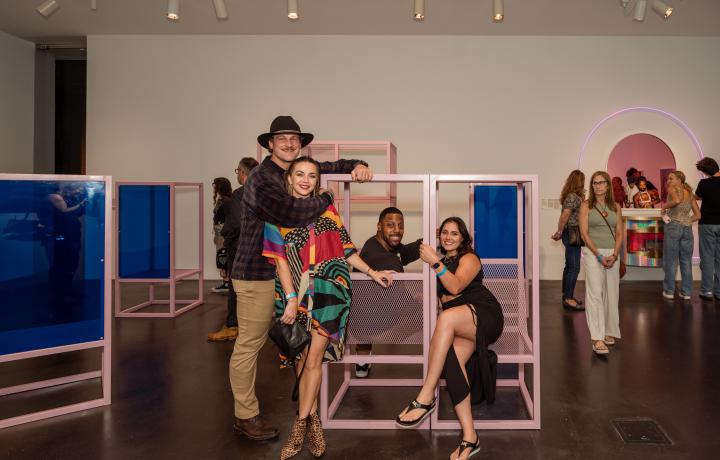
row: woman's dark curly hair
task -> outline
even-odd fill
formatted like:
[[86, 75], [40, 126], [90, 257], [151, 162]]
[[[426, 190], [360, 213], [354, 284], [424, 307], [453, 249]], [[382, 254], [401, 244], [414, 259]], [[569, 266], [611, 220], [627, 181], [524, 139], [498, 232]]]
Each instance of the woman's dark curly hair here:
[[[462, 238], [462, 240], [458, 248], [456, 256], [452, 257], [453, 259], [462, 257], [465, 254], [474, 252], [472, 245], [472, 238], [470, 235], [466, 225], [461, 218], [453, 216], [445, 219], [441, 225], [438, 234], [441, 235], [442, 231], [446, 224], [451, 223], [455, 223]], [[447, 260], [449, 258], [441, 244], [439, 244], [439, 251]]]

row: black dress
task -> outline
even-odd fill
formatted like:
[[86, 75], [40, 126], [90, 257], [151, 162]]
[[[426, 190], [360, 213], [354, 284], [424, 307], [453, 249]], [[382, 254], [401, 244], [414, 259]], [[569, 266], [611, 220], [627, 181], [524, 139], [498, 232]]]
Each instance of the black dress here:
[[[495, 297], [483, 284], [483, 272], [482, 268], [466, 288], [455, 298], [442, 304], [443, 310], [471, 305], [476, 329], [476, 350], [466, 364], [466, 368], [469, 382], [465, 378], [463, 374], [453, 346], [448, 351], [443, 372], [446, 380], [449, 394], [453, 405], [457, 405], [465, 399], [470, 392], [473, 405], [485, 400], [489, 403], [494, 403], [496, 380], [497, 358], [494, 352], [490, 351], [487, 347], [496, 341], [502, 333], [504, 322], [501, 306]], [[460, 258], [453, 258], [444, 262], [448, 270], [453, 274], [457, 269]], [[447, 295], [452, 295], [438, 279], [438, 296]]]

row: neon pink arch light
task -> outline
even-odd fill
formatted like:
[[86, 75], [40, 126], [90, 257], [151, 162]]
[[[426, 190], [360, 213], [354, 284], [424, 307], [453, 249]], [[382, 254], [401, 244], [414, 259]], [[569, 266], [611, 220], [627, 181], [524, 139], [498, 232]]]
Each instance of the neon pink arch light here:
[[599, 130], [606, 122], [615, 117], [630, 112], [647, 112], [661, 115], [669, 119], [683, 130], [691, 140], [698, 154], [698, 159], [702, 159], [704, 155], [698, 139], [691, 129], [683, 121], [673, 114], [657, 108], [649, 107], [628, 107], [615, 112], [607, 116], [598, 122], [588, 134], [585, 139], [579, 154], [578, 159], [577, 168], [580, 169], [583, 161], [588, 143], [597, 130]]

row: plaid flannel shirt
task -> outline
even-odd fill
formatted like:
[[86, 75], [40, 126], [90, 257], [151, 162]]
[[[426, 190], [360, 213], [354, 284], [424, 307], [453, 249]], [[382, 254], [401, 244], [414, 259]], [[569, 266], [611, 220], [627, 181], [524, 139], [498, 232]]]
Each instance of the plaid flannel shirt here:
[[[284, 170], [271, 160], [271, 156], [267, 156], [260, 165], [251, 172], [244, 187], [243, 202], [241, 209], [241, 228], [237, 251], [232, 270], [232, 279], [255, 281], [275, 279], [275, 266], [262, 256], [264, 222], [284, 227], [300, 227], [309, 225], [319, 217], [332, 202], [329, 193], [315, 197], [302, 199], [295, 198], [288, 194], [283, 178]], [[349, 174], [359, 164], [367, 164], [358, 160], [339, 160], [335, 162], [320, 162], [321, 173], [332, 174]]]

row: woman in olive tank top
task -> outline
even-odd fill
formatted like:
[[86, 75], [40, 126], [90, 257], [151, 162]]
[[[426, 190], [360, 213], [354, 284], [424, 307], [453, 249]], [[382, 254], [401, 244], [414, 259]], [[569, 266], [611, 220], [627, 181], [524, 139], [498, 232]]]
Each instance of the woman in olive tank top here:
[[586, 246], [582, 248], [586, 279], [585, 285], [586, 297], [586, 318], [591, 337], [593, 351], [597, 354], [609, 354], [608, 345], [614, 345], [616, 339], [620, 338], [618, 303], [619, 299], [619, 271], [623, 231], [621, 207], [614, 201], [610, 184], [611, 179], [607, 172], [597, 171], [591, 177], [591, 189], [588, 200], [582, 203], [579, 216], [580, 231]]

